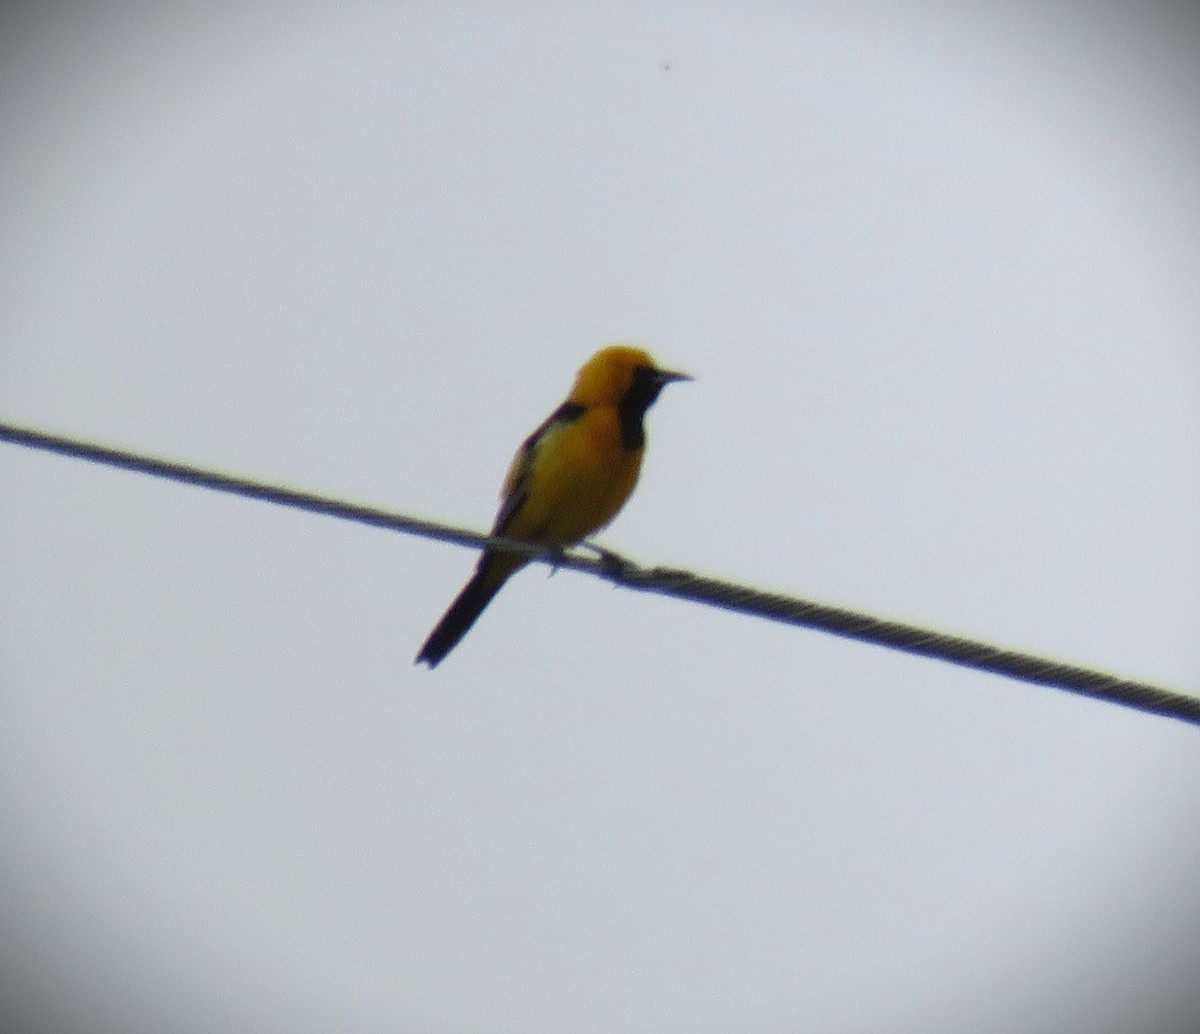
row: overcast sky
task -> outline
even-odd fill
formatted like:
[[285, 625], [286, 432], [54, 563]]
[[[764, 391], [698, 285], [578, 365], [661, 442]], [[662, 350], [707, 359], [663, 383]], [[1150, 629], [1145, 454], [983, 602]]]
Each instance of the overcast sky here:
[[[668, 389], [652, 412], [641, 488], [600, 541], [627, 554], [1011, 645], [1200, 694], [1200, 18], [1187, 3], [396, 3], [382, 4], [29, 5], [0, 25], [0, 418], [478, 528], [489, 526], [511, 451], [562, 399], [578, 366], [606, 341], [634, 340], [697, 381]], [[475, 562], [468, 551], [0, 444], [0, 1005], [27, 1031], [809, 1032], [899, 1034], [1175, 1034], [1200, 1011], [1200, 729], [1098, 702], [536, 567], [520, 574], [435, 673], [411, 659]]]

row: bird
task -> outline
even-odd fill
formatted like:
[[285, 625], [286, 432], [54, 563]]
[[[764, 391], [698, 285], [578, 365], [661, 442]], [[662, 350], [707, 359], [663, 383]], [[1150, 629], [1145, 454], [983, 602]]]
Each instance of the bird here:
[[[551, 553], [575, 545], [611, 522], [626, 502], [638, 481], [645, 444], [644, 416], [666, 384], [694, 379], [688, 374], [659, 368], [647, 352], [630, 344], [613, 344], [600, 349], [579, 370], [566, 400], [519, 446], [502, 485], [500, 506], [491, 534], [545, 547]], [[510, 551], [485, 550], [474, 573], [424, 643], [414, 662], [435, 668], [459, 642], [510, 577], [529, 562], [529, 557]]]

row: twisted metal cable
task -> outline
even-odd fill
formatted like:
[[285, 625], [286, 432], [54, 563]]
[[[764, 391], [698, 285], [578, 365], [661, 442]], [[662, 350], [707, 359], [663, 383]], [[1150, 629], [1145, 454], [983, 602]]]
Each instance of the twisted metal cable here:
[[549, 553], [542, 547], [366, 506], [0, 422], [0, 440], [259, 500], [478, 549], [499, 549], [522, 553], [535, 560], [596, 575], [624, 587], [684, 599], [833, 634], [1071, 692], [1200, 725], [1200, 698], [1144, 682], [1123, 678], [1103, 672], [867, 614], [663, 567], [643, 567], [598, 548], [598, 559], [577, 552]]

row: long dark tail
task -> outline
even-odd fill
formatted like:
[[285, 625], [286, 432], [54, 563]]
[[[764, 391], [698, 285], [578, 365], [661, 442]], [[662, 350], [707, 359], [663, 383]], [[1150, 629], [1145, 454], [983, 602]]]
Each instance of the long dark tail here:
[[415, 663], [426, 663], [432, 669], [456, 646], [509, 577], [518, 567], [523, 566], [523, 561], [516, 557], [485, 554], [476, 573], [460, 592], [427, 639], [416, 658]]

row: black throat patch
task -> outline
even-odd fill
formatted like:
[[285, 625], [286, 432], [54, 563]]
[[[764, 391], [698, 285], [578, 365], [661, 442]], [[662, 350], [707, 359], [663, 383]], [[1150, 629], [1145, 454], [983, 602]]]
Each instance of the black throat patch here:
[[631, 385], [617, 405], [619, 420], [621, 445], [627, 450], [632, 451], [643, 448], [645, 442], [643, 419], [646, 412], [656, 399], [661, 391], [663, 384], [656, 370], [645, 366], [639, 366], [634, 369]]

